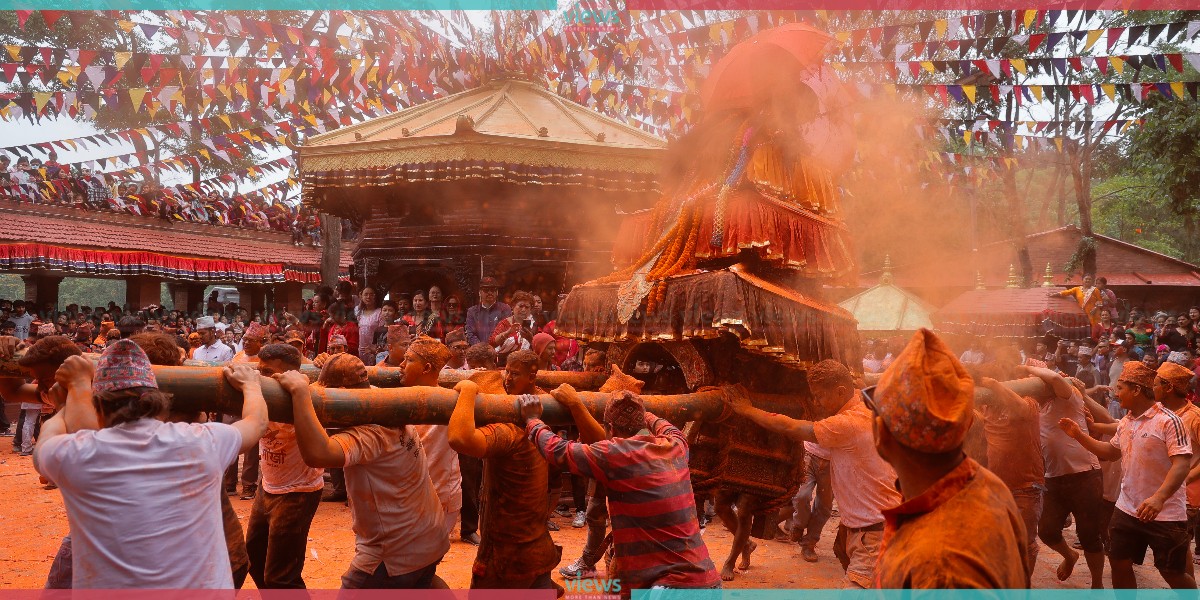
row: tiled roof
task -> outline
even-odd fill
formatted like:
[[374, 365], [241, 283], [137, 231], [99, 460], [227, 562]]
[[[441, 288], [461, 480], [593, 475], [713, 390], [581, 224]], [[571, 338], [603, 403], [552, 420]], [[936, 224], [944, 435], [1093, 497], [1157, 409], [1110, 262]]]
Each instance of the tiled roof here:
[[1008, 289], [974, 290], [963, 293], [936, 312], [939, 317], [945, 317], [952, 314], [1040, 314], [1047, 310], [1063, 314], [1083, 314], [1082, 310], [1073, 299], [1062, 297], [1050, 297], [1050, 293], [1062, 288], [1049, 289], [1045, 288], [1010, 288]]
[[[0, 202], [0, 219], [5, 224], [0, 230], [0, 241], [35, 242], [73, 247], [156, 252], [169, 255], [208, 258], [222, 258], [261, 263], [281, 263], [291, 267], [320, 268], [321, 248], [292, 246], [290, 234], [256, 231], [231, 227], [189, 223], [169, 223], [154, 218], [99, 212], [88, 212], [62, 207]], [[342, 248], [340, 264], [346, 269], [352, 262], [350, 249]]]
[[[1004, 287], [1007, 283], [1010, 265], [1019, 266], [1014, 243], [1010, 240], [983, 245], [978, 252], [949, 252], [942, 260], [910, 262], [894, 267], [895, 284], [909, 289], [950, 287], [975, 288], [977, 273], [988, 288]], [[1114, 238], [1097, 234], [1095, 238], [1097, 247], [1097, 275], [1106, 277], [1110, 286], [1172, 286], [1189, 287], [1200, 286], [1200, 267]], [[1052, 269], [1051, 283], [1056, 286], [1074, 286], [1080, 283], [1082, 274], [1077, 271], [1069, 279], [1062, 271], [1077, 247], [1082, 232], [1072, 225], [1027, 236], [1026, 243], [1032, 265], [1035, 284], [1042, 284], [1047, 263]], [[879, 279], [879, 270], [860, 274], [859, 286], [870, 287]], [[902, 260], [903, 256], [893, 255]]]

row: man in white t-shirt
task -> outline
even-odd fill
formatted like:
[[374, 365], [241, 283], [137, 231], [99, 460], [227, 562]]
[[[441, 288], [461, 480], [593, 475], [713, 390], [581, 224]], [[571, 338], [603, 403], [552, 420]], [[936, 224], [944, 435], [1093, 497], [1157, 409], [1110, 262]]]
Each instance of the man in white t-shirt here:
[[[444, 514], [445, 531], [448, 536], [458, 520], [462, 505], [462, 480], [457, 453], [449, 447], [447, 425], [417, 425], [413, 427], [420, 436], [425, 453], [430, 476], [436, 489]], [[403, 386], [423, 386], [437, 388], [440, 371], [452, 356], [451, 351], [442, 343], [431, 337], [422, 335], [408, 346], [403, 365]]]
[[199, 317], [196, 321], [197, 332], [201, 337], [201, 345], [193, 350], [192, 360], [216, 363], [226, 363], [231, 361], [235, 355], [234, 351], [218, 339], [215, 322], [212, 316]]
[[[275, 376], [291, 395], [297, 443], [305, 463], [312, 467], [334, 468], [343, 466], [357, 549], [349, 568], [341, 578], [344, 589], [429, 589], [436, 581], [436, 568], [451, 545], [444, 529], [444, 510], [430, 477], [419, 435], [412, 426], [392, 427], [365, 425], [350, 427], [329, 437], [315, 414], [307, 379], [294, 371]], [[354, 355], [342, 353], [330, 357], [322, 368], [317, 384], [329, 388], [370, 388], [364, 363]]]
[[[295, 428], [290, 424], [271, 422], [260, 442], [261, 485], [257, 491], [247, 525], [246, 544], [250, 562], [249, 573], [258, 589], [302, 589], [306, 587], [302, 575], [306, 556], [308, 533], [321, 499], [324, 486], [323, 469], [305, 465], [296, 442]], [[301, 353], [290, 344], [278, 343], [255, 349], [255, 362], [261, 374], [268, 377], [290, 373], [306, 378], [298, 373], [301, 363]]]
[[770, 431], [782, 433], [794, 439], [816, 443], [829, 451], [831, 486], [838, 501], [841, 522], [834, 549], [846, 572], [845, 587], [871, 588], [874, 584], [876, 564], [884, 529], [883, 510], [900, 504], [902, 495], [895, 489], [896, 471], [876, 453], [872, 427], [873, 415], [863, 402], [852, 375], [845, 365], [833, 360], [824, 360], [810, 368], [807, 373], [809, 388], [819, 412], [828, 416], [816, 421], [795, 420], [785, 416], [766, 412], [751, 406], [747, 398], [737, 398], [733, 404], [734, 411]]
[[255, 446], [266, 427], [267, 413], [256, 372], [248, 365], [225, 370], [225, 377], [244, 394], [243, 419], [231, 425], [213, 424], [164, 423], [170, 399], [158, 390], [152, 367], [144, 352], [130, 340], [121, 340], [108, 347], [95, 366], [82, 356], [69, 357], [55, 378], [67, 391], [65, 408], [45, 424], [33, 458], [38, 472], [59, 486], [66, 504], [73, 546], [73, 587], [77, 589], [232, 589], [233, 585], [219, 502], [221, 476], [226, 465], [243, 449]]
[[1113, 439], [1106, 443], [1093, 439], [1073, 420], [1064, 418], [1057, 423], [1065, 433], [1100, 458], [1106, 460], [1122, 460], [1121, 489], [1110, 524], [1110, 557], [1113, 589], [1137, 588], [1133, 564], [1143, 562], [1147, 548], [1153, 550], [1155, 567], [1170, 587], [1178, 589], [1195, 589], [1197, 585], [1189, 561], [1188, 545], [1191, 541], [1187, 525], [1186, 494], [1183, 484], [1188, 472], [1193, 451], [1185, 426], [1179, 417], [1155, 401], [1153, 389], [1156, 372], [1139, 361], [1129, 361], [1114, 386], [1122, 407], [1130, 411], [1119, 421]]
[[1018, 371], [1040, 378], [1054, 392], [1051, 398], [1038, 398], [1040, 434], [1045, 471], [1043, 507], [1038, 523], [1038, 538], [1048, 547], [1063, 557], [1056, 574], [1061, 582], [1070, 577], [1080, 555], [1065, 541], [1062, 531], [1071, 515], [1074, 519], [1077, 536], [1084, 552], [1084, 558], [1089, 569], [1092, 589], [1103, 588], [1104, 550], [1102, 539], [1104, 527], [1103, 478], [1099, 460], [1078, 443], [1062, 432], [1058, 425], [1061, 419], [1070, 419], [1082, 427], [1087, 427], [1087, 407], [1082, 393], [1067, 380], [1054, 371], [1036, 367], [1018, 367]]
[[30, 337], [31, 329], [31, 324], [35, 320], [33, 315], [27, 311], [28, 306], [23, 300], [18, 300], [13, 303], [13, 313], [9, 315], [8, 320], [16, 325], [13, 336], [23, 341]]

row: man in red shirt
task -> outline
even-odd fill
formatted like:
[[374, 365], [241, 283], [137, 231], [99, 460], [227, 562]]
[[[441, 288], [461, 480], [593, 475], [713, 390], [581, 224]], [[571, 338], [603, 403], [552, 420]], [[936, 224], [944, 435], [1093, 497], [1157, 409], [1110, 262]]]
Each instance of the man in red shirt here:
[[526, 419], [526, 435], [554, 468], [565, 468], [573, 474], [593, 478], [606, 489], [610, 516], [613, 524], [614, 564], [610, 578], [619, 579], [623, 589], [644, 589], [654, 587], [701, 589], [720, 588], [721, 581], [700, 533], [688, 467], [688, 448], [683, 433], [665, 420], [645, 411], [640, 398], [630, 392], [616, 392], [606, 405], [604, 420], [611, 432], [609, 439], [605, 439], [604, 429], [589, 413], [572, 387], [564, 384], [551, 394], [570, 411], [585, 443], [566, 441], [540, 420], [542, 405], [537, 396], [522, 396], [522, 414]]

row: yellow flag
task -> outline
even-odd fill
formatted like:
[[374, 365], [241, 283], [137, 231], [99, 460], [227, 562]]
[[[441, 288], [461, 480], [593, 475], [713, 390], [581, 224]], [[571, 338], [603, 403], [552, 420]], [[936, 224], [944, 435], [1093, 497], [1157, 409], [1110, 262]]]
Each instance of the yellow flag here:
[[132, 103], [136, 110], [139, 106], [140, 107], [144, 98], [149, 90], [146, 88], [131, 88], [129, 91], [129, 95]]
[[948, 27], [948, 23], [946, 19], [939, 19], [935, 21], [934, 26], [935, 31], [938, 38], [944, 39], [947, 33]]
[[1117, 56], [1113, 55], [1109, 57], [1109, 62], [1117, 74], [1123, 74], [1123, 70], [1126, 62]]
[[1179, 99], [1183, 99], [1185, 94], [1184, 89], [1184, 82], [1171, 82], [1170, 87], [1174, 94], [1175, 98]]
[[1038, 85], [1027, 86], [1032, 90], [1034, 96], [1038, 102], [1043, 102], [1043, 93], [1042, 86]]
[[34, 92], [33, 95], [37, 111], [40, 112], [49, 101], [52, 96], [53, 92]]
[[972, 142], [974, 136], [972, 130], [965, 130], [963, 135], [964, 143], [969, 146]]
[[115, 64], [118, 70], [122, 69], [131, 57], [133, 52], [114, 52], [114, 58]]
[[1063, 139], [1060, 137], [1055, 137], [1054, 142], [1057, 148], [1057, 151], [1061, 153], [1063, 149]]
[[1089, 30], [1086, 38], [1084, 50], [1085, 52], [1091, 48], [1099, 39], [1102, 33], [1103, 33], [1107, 30], [1098, 29], [1094, 30]]
[[1037, 14], [1038, 10], [1025, 10], [1023, 22], [1026, 29], [1030, 29], [1034, 23], [1036, 19]]
[[125, 20], [119, 20], [118, 23], [119, 27], [127, 33], [131, 33], [133, 29], [136, 25], [134, 22]]
[[926, 71], [931, 74], [935, 74], [936, 70], [932, 61], [921, 61], [920, 64], [922, 68]]
[[221, 114], [223, 115], [218, 115], [218, 117], [226, 126], [231, 128], [232, 126], [231, 121], [228, 115]]
[[1027, 74], [1027, 68], [1026, 61], [1023, 59], [1012, 58], [1010, 61], [1011, 66], [1023, 75]]
[[961, 85], [962, 89], [964, 93], [973, 105], [976, 101], [976, 96], [977, 86], [973, 85]]
[[201, 149], [197, 152], [207, 160], [211, 160], [211, 157], [207, 149], [201, 148]]
[[840, 42], [844, 44], [850, 40], [850, 31], [840, 31], [833, 35]]
[[1102, 90], [1106, 97], [1111, 101], [1115, 100], [1115, 84], [1101, 84]]
[[20, 60], [20, 52], [22, 47], [18, 45], [6, 45], [6, 49], [11, 57], [11, 60], [16, 61]]

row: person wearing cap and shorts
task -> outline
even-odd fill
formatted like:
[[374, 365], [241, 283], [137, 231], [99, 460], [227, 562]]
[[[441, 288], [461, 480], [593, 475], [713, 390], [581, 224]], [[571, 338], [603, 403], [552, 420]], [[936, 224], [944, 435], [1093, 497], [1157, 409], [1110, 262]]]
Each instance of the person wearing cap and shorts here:
[[192, 360], [221, 364], [227, 363], [233, 359], [234, 351], [218, 339], [216, 331], [216, 323], [213, 317], [206, 316], [196, 319], [196, 327], [201, 339], [201, 345], [195, 348], [192, 353]]
[[81, 356], [69, 357], [55, 377], [66, 392], [65, 408], [47, 422], [33, 458], [36, 471], [59, 486], [68, 512], [73, 548], [73, 587], [77, 589], [232, 589], [233, 585], [219, 501], [222, 471], [239, 453], [256, 446], [267, 425], [267, 411], [256, 371], [246, 364], [224, 369], [227, 381], [244, 396], [242, 419], [232, 425], [217, 423], [168, 423], [161, 420], [168, 413], [169, 397], [159, 391], [152, 367], [144, 351], [130, 340], [121, 340], [107, 348], [96, 364]]
[[964, 454], [963, 445], [974, 418], [974, 381], [952, 352], [932, 331], [920, 329], [881, 377], [874, 391], [864, 396], [873, 414], [877, 453], [895, 468], [904, 503], [883, 510], [886, 522], [877, 571], [876, 587], [887, 589], [908, 588], [920, 589], [941, 588], [1011, 589], [1029, 588], [1030, 574], [1026, 557], [1026, 533], [1018, 507], [1003, 480]]
[[901, 497], [894, 486], [896, 475], [892, 468], [875, 452], [871, 426], [871, 416], [848, 368], [839, 362], [826, 359], [808, 369], [807, 378], [817, 412], [824, 417], [816, 421], [797, 420], [754, 408], [744, 396], [727, 397], [734, 412], [771, 431], [781, 433], [796, 440], [816, 443], [829, 451], [831, 486], [839, 504], [840, 522], [834, 550], [846, 572], [845, 587], [871, 588], [875, 579], [876, 565], [884, 528], [883, 511], [900, 503]]
[[611, 435], [593, 418], [572, 386], [563, 384], [550, 394], [570, 411], [584, 442], [565, 441], [540, 419], [543, 407], [537, 395], [522, 396], [520, 402], [527, 437], [553, 468], [564, 468], [575, 475], [592, 478], [605, 487], [613, 532], [614, 562], [609, 578], [621, 581], [622, 590], [658, 588], [687, 589], [720, 589], [722, 580], [712, 561], [700, 531], [688, 466], [688, 447], [684, 434], [666, 420], [646, 411], [640, 396], [628, 391], [615, 392], [607, 402], [603, 417]]
[[[1196, 540], [1200, 535], [1197, 529], [1200, 525], [1200, 453], [1195, 446], [1200, 438], [1200, 408], [1188, 400], [1188, 394], [1193, 384], [1194, 374], [1190, 369], [1172, 361], [1168, 361], [1159, 366], [1154, 384], [1155, 399], [1180, 418], [1193, 445], [1193, 453], [1188, 475], [1185, 481], [1185, 495], [1187, 510], [1187, 518], [1191, 539]], [[1194, 563], [1188, 562], [1194, 577]]]
[[1191, 464], [1193, 452], [1186, 426], [1180, 418], [1155, 400], [1156, 372], [1141, 362], [1129, 361], [1115, 385], [1117, 396], [1123, 407], [1129, 411], [1117, 424], [1113, 438], [1108, 443], [1094, 439], [1070, 418], [1057, 422], [1062, 431], [1101, 459], [1122, 461], [1122, 480], [1120, 494], [1109, 526], [1110, 540], [1109, 556], [1112, 572], [1112, 588], [1117, 589], [1137, 588], [1137, 582], [1133, 564], [1143, 564], [1147, 548], [1153, 551], [1155, 567], [1170, 587], [1178, 589], [1196, 589], [1196, 583], [1189, 560], [1190, 531], [1187, 521], [1186, 491], [1183, 485]]
[[[315, 468], [343, 468], [355, 537], [355, 554], [342, 579], [343, 589], [427, 589], [435, 584], [437, 566], [450, 548], [444, 528], [444, 511], [429, 473], [421, 440], [413, 426], [393, 427], [378, 425], [360, 425], [344, 429], [330, 437], [314, 411], [307, 377], [295, 370], [274, 376], [291, 396], [297, 443], [305, 464]], [[330, 357], [321, 370], [317, 385], [329, 388], [370, 389], [365, 365], [354, 354], [342, 353]]]
[[479, 286], [480, 304], [471, 307], [467, 310], [465, 327], [468, 344], [472, 345], [482, 342], [488, 342], [494, 330], [499, 322], [512, 315], [512, 310], [507, 304], [498, 301], [499, 284], [494, 277], [483, 277]]

